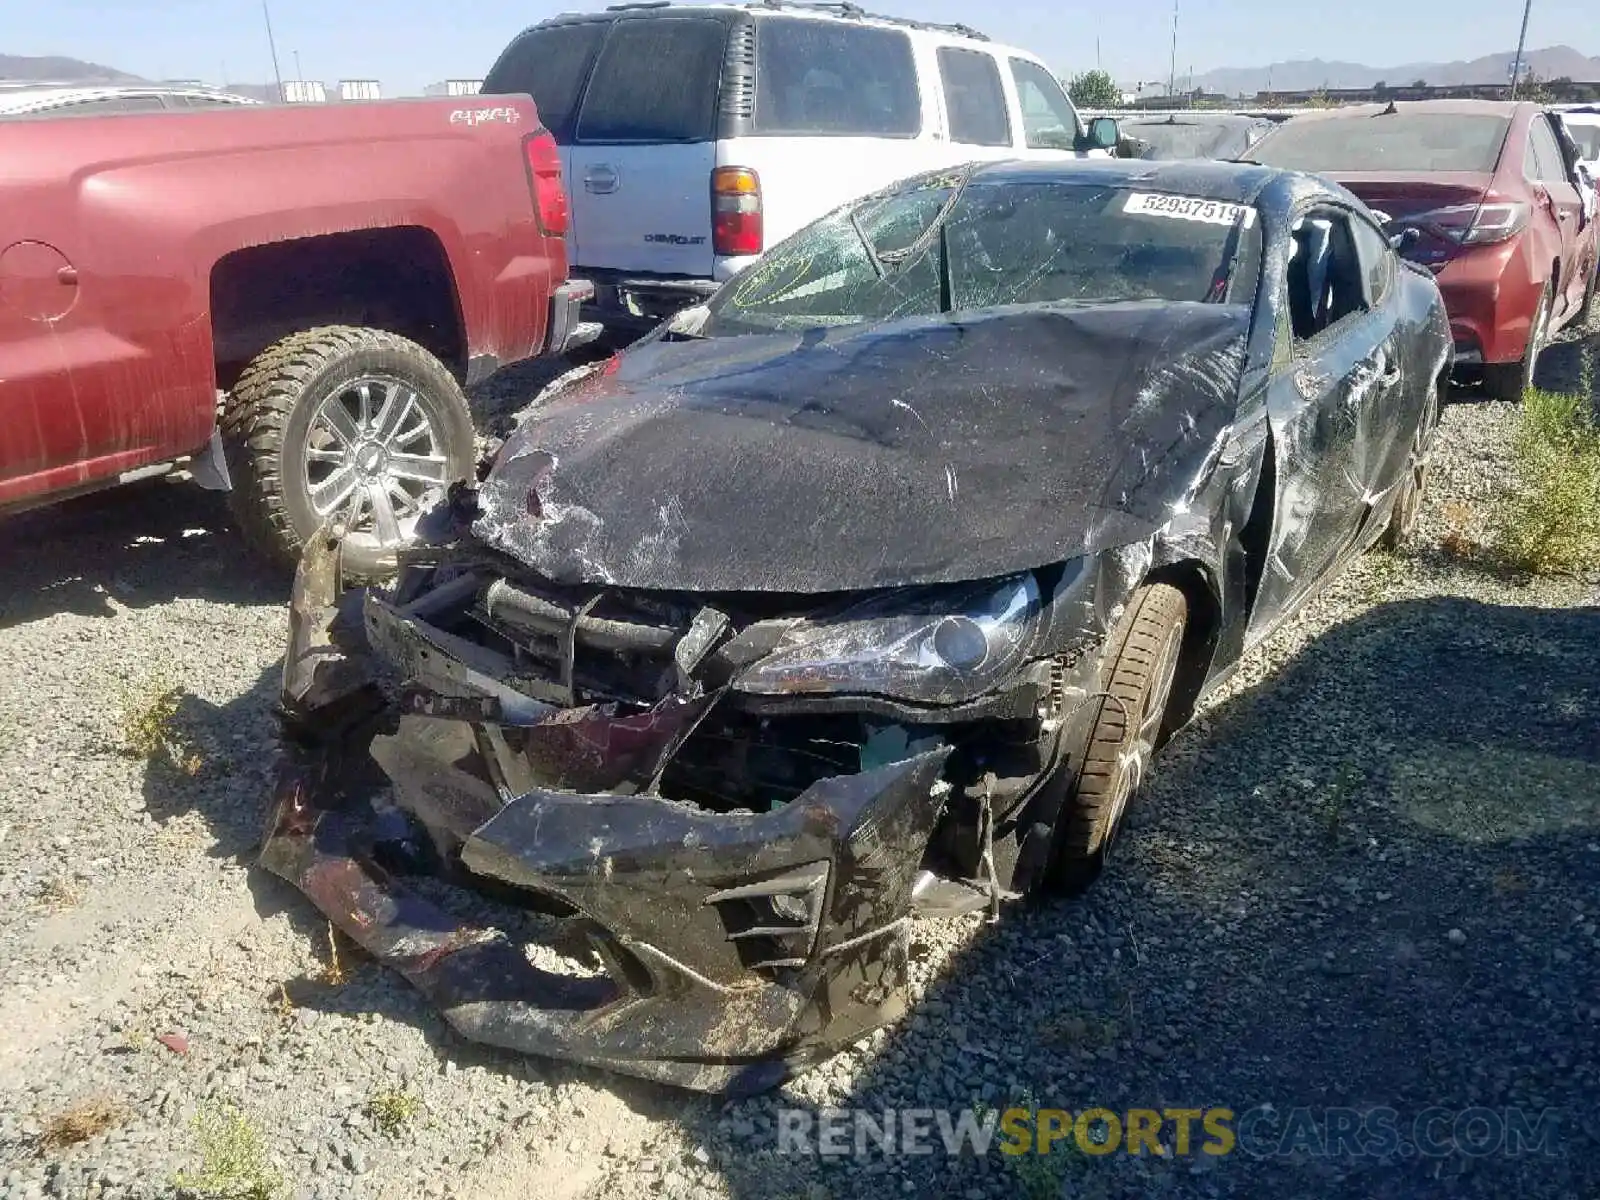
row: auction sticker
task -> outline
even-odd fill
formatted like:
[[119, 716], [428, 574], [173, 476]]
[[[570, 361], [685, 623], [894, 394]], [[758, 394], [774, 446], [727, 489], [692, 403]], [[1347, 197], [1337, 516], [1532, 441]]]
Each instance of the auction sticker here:
[[1251, 228], [1257, 215], [1253, 208], [1204, 198], [1167, 194], [1132, 193], [1124, 206], [1125, 213], [1201, 222], [1226, 226], [1238, 223], [1244, 228]]

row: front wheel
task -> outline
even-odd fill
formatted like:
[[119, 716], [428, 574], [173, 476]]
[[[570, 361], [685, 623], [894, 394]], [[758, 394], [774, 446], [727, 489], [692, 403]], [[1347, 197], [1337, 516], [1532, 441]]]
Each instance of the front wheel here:
[[294, 334], [269, 347], [246, 367], [224, 405], [221, 428], [233, 489], [229, 501], [247, 540], [284, 566], [296, 562], [306, 541], [330, 518], [345, 526], [341, 563], [345, 575], [360, 580], [383, 575], [395, 549], [413, 538], [417, 519], [440, 499], [453, 481], [471, 479], [475, 469], [475, 435], [466, 400], [456, 380], [439, 360], [421, 346], [387, 331], [334, 325]]
[[1074, 793], [1057, 817], [1047, 886], [1054, 892], [1079, 893], [1097, 878], [1129, 804], [1138, 791], [1164, 731], [1168, 706], [1179, 666], [1187, 616], [1187, 602], [1181, 591], [1165, 583], [1139, 588], [1106, 652], [1105, 687], [1092, 725]]

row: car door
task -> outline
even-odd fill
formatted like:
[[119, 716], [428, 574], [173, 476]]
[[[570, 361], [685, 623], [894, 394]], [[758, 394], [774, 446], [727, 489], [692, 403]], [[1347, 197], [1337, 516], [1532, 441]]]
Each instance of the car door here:
[[1541, 113], [1534, 116], [1530, 129], [1529, 152], [1525, 170], [1532, 188], [1536, 205], [1544, 209], [1555, 223], [1560, 245], [1560, 293], [1555, 299], [1551, 316], [1554, 322], [1564, 321], [1580, 307], [1588, 281], [1586, 248], [1589, 238], [1583, 229], [1584, 213], [1582, 198], [1568, 175], [1565, 159], [1547, 117]]
[[1298, 214], [1293, 232], [1294, 250], [1283, 279], [1274, 282], [1283, 316], [1278, 355], [1268, 386], [1268, 412], [1275, 454], [1275, 512], [1263, 576], [1251, 618], [1251, 640], [1263, 635], [1283, 613], [1305, 601], [1362, 541], [1381, 496], [1388, 446], [1381, 434], [1403, 382], [1403, 369], [1396, 352], [1396, 322], [1392, 304], [1370, 299], [1353, 223], [1362, 218], [1343, 206], [1319, 204]]
[[[1082, 130], [1080, 117], [1070, 99], [1053, 74], [1039, 62], [1018, 56], [1010, 56], [1009, 67], [1021, 120], [1019, 156], [1032, 159], [1055, 159], [1084, 156], [1077, 149]], [[1109, 156], [1108, 151], [1090, 152], [1087, 156]]]

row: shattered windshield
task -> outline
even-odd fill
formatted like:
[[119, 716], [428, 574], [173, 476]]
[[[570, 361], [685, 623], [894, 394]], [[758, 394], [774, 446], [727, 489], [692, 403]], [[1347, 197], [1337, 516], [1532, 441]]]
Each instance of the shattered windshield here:
[[696, 336], [717, 336], [855, 324], [1021, 304], [1092, 304], [1134, 300], [1248, 303], [1260, 257], [1260, 229], [1254, 209], [1202, 197], [1170, 195], [1079, 183], [975, 179], [963, 188], [964, 176], [959, 173], [925, 178], [887, 196], [874, 196], [824, 218], [775, 248], [711, 299]]

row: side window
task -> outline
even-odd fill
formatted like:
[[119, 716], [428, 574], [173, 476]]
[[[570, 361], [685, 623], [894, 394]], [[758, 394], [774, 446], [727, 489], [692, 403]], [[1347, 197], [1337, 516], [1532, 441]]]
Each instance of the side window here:
[[167, 97], [168, 107], [183, 108], [243, 107], [235, 101], [223, 98], [192, 94], [175, 94]]
[[534, 28], [514, 40], [484, 78], [483, 94], [527, 94], [533, 97], [542, 123], [562, 144], [570, 143], [582, 88], [610, 22], [591, 21]]
[[577, 122], [576, 139], [580, 142], [616, 143], [639, 142], [695, 142], [714, 137], [715, 117], [727, 31], [725, 23], [707, 18], [655, 17], [617, 20], [596, 61]]
[[59, 111], [73, 115], [100, 115], [112, 113], [163, 111], [164, 105], [160, 96], [147, 94], [109, 97], [73, 103]]
[[1394, 253], [1387, 240], [1378, 230], [1364, 220], [1355, 219], [1350, 222], [1367, 287], [1367, 296], [1374, 307], [1386, 299], [1394, 277]]
[[1012, 144], [1009, 113], [997, 63], [990, 53], [947, 46], [938, 48], [937, 58], [948, 117], [950, 140], [955, 143], [985, 146], [1008, 146]]
[[1353, 240], [1350, 218], [1338, 209], [1313, 209], [1293, 224], [1291, 252], [1286, 272], [1287, 304], [1295, 343], [1307, 342], [1345, 320], [1369, 311], [1361, 260]]
[[1530, 178], [1546, 183], [1570, 183], [1565, 164], [1565, 159], [1546, 118], [1541, 115], [1535, 118], [1530, 130], [1531, 170]]
[[922, 129], [922, 103], [910, 39], [900, 31], [841, 22], [772, 16], [758, 20], [755, 125], [757, 134], [838, 135], [914, 138]]
[[1027, 148], [1072, 150], [1076, 148], [1079, 122], [1077, 112], [1057, 79], [1038, 63], [1026, 59], [1012, 58], [1010, 64], [1019, 99]]

